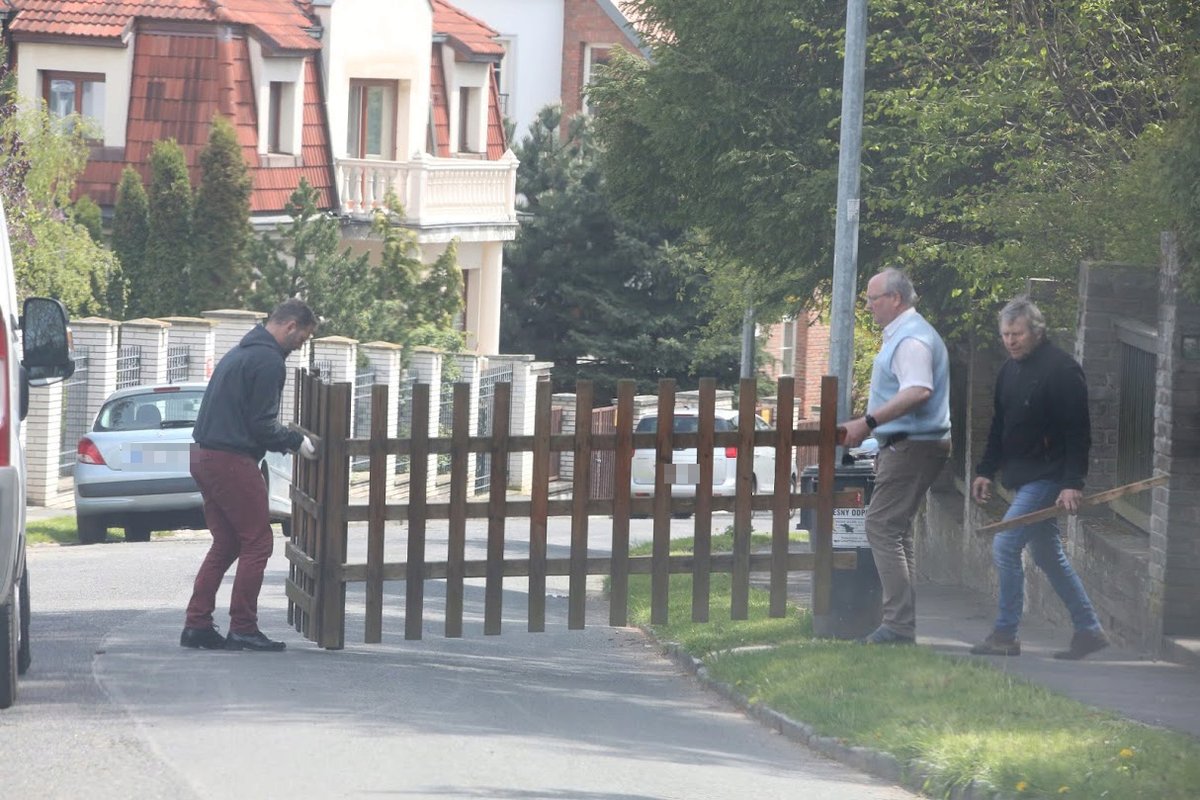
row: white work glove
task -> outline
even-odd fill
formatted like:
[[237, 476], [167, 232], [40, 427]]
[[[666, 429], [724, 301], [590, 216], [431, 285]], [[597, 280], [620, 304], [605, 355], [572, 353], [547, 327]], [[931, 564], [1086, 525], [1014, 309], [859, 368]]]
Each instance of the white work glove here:
[[317, 457], [317, 451], [316, 447], [308, 435], [304, 437], [298, 451], [301, 456], [309, 460], [315, 460]]

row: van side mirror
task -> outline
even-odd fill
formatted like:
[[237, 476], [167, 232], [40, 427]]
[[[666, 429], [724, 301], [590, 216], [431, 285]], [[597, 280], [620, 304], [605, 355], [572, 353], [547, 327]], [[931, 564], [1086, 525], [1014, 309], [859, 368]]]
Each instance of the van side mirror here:
[[22, 321], [23, 333], [23, 357], [22, 362], [31, 383], [45, 384], [53, 380], [70, 377], [74, 372], [75, 364], [71, 354], [66, 310], [62, 303], [55, 299], [34, 297], [24, 300]]

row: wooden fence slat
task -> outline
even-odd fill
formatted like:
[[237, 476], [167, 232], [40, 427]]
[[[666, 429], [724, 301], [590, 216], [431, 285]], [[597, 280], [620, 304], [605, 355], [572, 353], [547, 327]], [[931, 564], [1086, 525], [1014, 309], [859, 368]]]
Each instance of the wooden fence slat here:
[[371, 389], [370, 408], [372, 450], [369, 466], [369, 510], [367, 554], [368, 578], [366, 590], [365, 643], [379, 643], [382, 639], [383, 588], [382, 567], [384, 559], [384, 541], [386, 525], [386, 494], [388, 486], [387, 455], [383, 446], [388, 434], [388, 387], [384, 385], [373, 385]]
[[489, 493], [487, 549], [489, 568], [485, 583], [485, 610], [484, 635], [498, 635], [501, 631], [503, 595], [503, 568], [505, 544], [505, 524], [508, 465], [508, 451], [506, 442], [510, 427], [512, 383], [502, 382], [494, 385], [492, 424], [492, 438], [493, 446], [490, 462], [490, 486]]
[[549, 481], [552, 391], [553, 387], [549, 380], [542, 380], [537, 383], [535, 405], [535, 423], [533, 444], [532, 491], [530, 506], [530, 552], [528, 594], [528, 632], [541, 632], [545, 630], [546, 572], [549, 495]]
[[716, 381], [712, 378], [702, 378], [699, 384], [699, 417], [697, 455], [699, 470], [699, 482], [696, 490], [694, 520], [694, 556], [692, 594], [692, 621], [697, 622], [708, 622], [711, 603], [710, 592], [710, 568], [712, 524], [712, 494], [715, 460], [713, 439], [715, 423], [715, 401]]
[[816, 558], [812, 582], [812, 612], [816, 617], [827, 616], [831, 610], [832, 570], [833, 562], [832, 537], [837, 434], [837, 377], [827, 375], [822, 377], [821, 388], [820, 441], [818, 448], [818, 502], [815, 531], [811, 532], [811, 547]]
[[461, 638], [463, 630], [464, 580], [463, 564], [465, 557], [466, 527], [466, 503], [468, 483], [471, 479], [468, 472], [469, 453], [466, 446], [470, 431], [470, 383], [458, 382], [453, 387], [452, 447], [451, 452], [448, 545], [448, 564], [446, 580], [446, 600], [445, 637]]
[[620, 380], [617, 384], [617, 445], [614, 458], [614, 482], [612, 544], [613, 565], [610, 583], [610, 626], [625, 626], [628, 622], [628, 565], [630, 524], [633, 416], [635, 382], [631, 380]]
[[737, 501], [735, 505], [734, 532], [734, 569], [731, 580], [731, 620], [743, 620], [748, 618], [749, 598], [749, 561], [752, 525], [751, 498], [754, 493], [753, 481], [754, 439], [757, 393], [757, 381], [753, 378], [745, 378], [740, 381], [739, 392], [739, 407], [737, 467]]
[[576, 421], [574, 457], [574, 472], [571, 523], [571, 569], [569, 578], [568, 629], [581, 629], [585, 628], [588, 533], [588, 516], [587, 509], [591, 485], [591, 466], [592, 450], [591, 415], [593, 396], [593, 385], [591, 381], [581, 380], [576, 383]]
[[347, 529], [346, 511], [349, 493], [349, 464], [344, 445], [350, 431], [351, 397], [349, 383], [343, 383], [321, 388], [328, 392], [328, 435], [322, 437], [326, 451], [323, 461], [326, 478], [323, 527], [318, 533], [321, 542], [320, 555], [321, 566], [319, 587], [321, 626], [319, 645], [326, 649], [340, 649], [344, 648], [345, 596], [345, 585], [340, 576], [341, 566], [345, 562]]
[[669, 609], [669, 574], [667, 560], [669, 556], [672, 486], [667, 479], [667, 466], [673, 462], [673, 446], [675, 391], [675, 381], [671, 379], [660, 379], [659, 386], [656, 431], [656, 445], [651, 583], [651, 624], [663, 624], [668, 621]]
[[793, 377], [781, 377], [778, 381], [775, 426], [778, 434], [775, 452], [775, 465], [772, 525], [772, 560], [769, 589], [769, 616], [778, 618], [786, 615], [788, 573], [786, 559], [789, 547], [791, 477], [793, 468], [790, 442], [794, 419], [793, 411], [795, 382]]
[[407, 560], [409, 577], [406, 581], [405, 640], [418, 640], [422, 638], [423, 616], [425, 547], [426, 543], [426, 519], [425, 510], [427, 491], [430, 400], [430, 388], [428, 384], [416, 383], [412, 389], [412, 453], [409, 466], [410, 495], [408, 521], [408, 537]]

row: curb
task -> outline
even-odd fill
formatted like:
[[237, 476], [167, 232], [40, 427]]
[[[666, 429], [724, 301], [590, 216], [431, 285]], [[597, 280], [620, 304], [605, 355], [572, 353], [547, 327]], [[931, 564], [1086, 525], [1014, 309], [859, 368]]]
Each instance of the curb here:
[[[716, 693], [754, 719], [791, 740], [799, 743], [826, 757], [843, 763], [859, 771], [898, 785], [911, 791], [928, 795], [931, 781], [938, 775], [933, 765], [917, 761], [905, 763], [890, 753], [866, 747], [849, 745], [835, 737], [821, 736], [807, 723], [797, 721], [761, 703], [751, 700], [732, 686], [712, 678], [703, 662], [693, 656], [676, 643], [661, 641], [648, 626], [638, 626], [645, 635], [660, 646], [662, 653], [678, 666], [695, 677], [707, 689]], [[980, 780], [973, 780], [970, 784], [954, 787], [938, 795], [949, 800], [1009, 800], [1014, 796]]]

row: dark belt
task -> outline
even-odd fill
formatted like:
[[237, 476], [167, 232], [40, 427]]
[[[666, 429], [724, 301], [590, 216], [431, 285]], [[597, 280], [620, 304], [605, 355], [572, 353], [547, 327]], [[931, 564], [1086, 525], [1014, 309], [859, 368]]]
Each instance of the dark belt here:
[[909, 438], [909, 433], [905, 432], [900, 432], [884, 436], [880, 441], [880, 448], [888, 447], [903, 441]]

